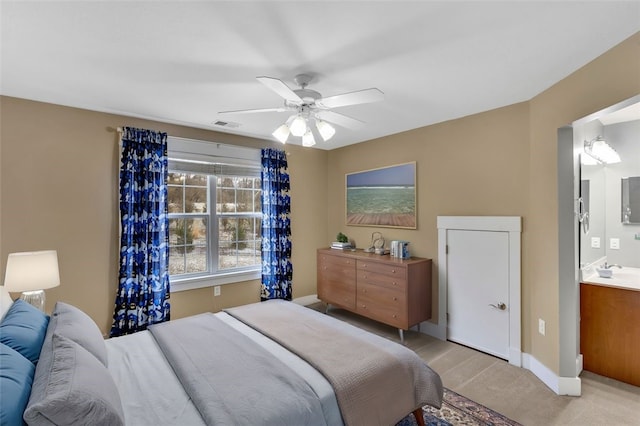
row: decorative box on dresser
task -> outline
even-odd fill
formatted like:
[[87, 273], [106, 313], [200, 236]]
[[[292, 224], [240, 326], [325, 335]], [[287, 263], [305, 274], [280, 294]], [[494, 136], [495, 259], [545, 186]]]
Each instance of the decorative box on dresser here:
[[403, 331], [431, 318], [431, 259], [413, 257], [408, 259], [393, 258], [388, 255], [379, 255], [362, 251], [340, 250], [330, 249], [317, 249], [317, 288], [318, 298], [329, 305], [333, 305], [397, 328], [402, 341]]

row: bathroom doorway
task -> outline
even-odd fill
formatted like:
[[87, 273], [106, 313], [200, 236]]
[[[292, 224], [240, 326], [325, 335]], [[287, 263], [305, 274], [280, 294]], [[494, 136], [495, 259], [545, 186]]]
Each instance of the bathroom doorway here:
[[[579, 288], [584, 270], [601, 262], [618, 263], [623, 260], [629, 267], [639, 260], [640, 241], [636, 244], [635, 235], [640, 232], [640, 225], [624, 224], [624, 208], [622, 196], [622, 177], [640, 176], [640, 160], [640, 141], [637, 130], [640, 125], [640, 95], [634, 97], [576, 121], [571, 125], [558, 130], [558, 199], [559, 237], [559, 303], [562, 308], [560, 312], [560, 377], [568, 382], [573, 389], [569, 394], [580, 395], [579, 375], [582, 370], [582, 357], [580, 353], [580, 310]], [[595, 141], [599, 138], [608, 142], [627, 163], [605, 165], [601, 162], [582, 164], [591, 160], [585, 149], [590, 142]], [[632, 167], [638, 167], [637, 174]]]

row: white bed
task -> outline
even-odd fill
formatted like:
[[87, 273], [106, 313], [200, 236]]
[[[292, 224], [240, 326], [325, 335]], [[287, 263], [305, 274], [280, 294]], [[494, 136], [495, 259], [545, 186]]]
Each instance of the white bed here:
[[[206, 425], [178, 379], [149, 331], [145, 331], [134, 334], [106, 340], [109, 361], [108, 368], [118, 388], [121, 397], [126, 423], [131, 425], [146, 424], [173, 426], [178, 424], [185, 425]], [[281, 346], [244, 324], [223, 312], [218, 312], [216, 316], [279, 358], [304, 378], [319, 396], [327, 425], [341, 425], [342, 421], [336, 399], [330, 384], [321, 374], [307, 363]], [[163, 388], [163, 393], [144, 396], [148, 388], [156, 389]], [[158, 354], [153, 357], [148, 354], [152, 351]]]
[[[18, 418], [30, 425], [117, 424], [136, 425], [225, 425], [256, 424], [286, 426], [391, 425], [412, 413], [421, 414], [422, 405], [441, 406], [442, 384], [438, 375], [430, 369], [411, 351], [400, 345], [315, 311], [285, 301], [268, 301], [213, 314], [204, 314], [152, 326], [149, 330], [122, 337], [103, 340], [96, 324], [81, 310], [59, 301], [50, 317], [43, 323], [41, 312], [33, 312], [23, 303], [11, 307], [0, 323], [1, 339], [11, 335], [11, 324], [33, 322], [42, 339], [39, 358], [27, 361], [2, 344], [2, 395], [26, 393], [26, 399], [12, 403], [16, 410], [2, 406], [2, 425], [20, 424]], [[292, 341], [287, 336], [289, 329], [296, 331]], [[259, 325], [251, 324], [252, 317], [258, 318]], [[10, 370], [17, 361], [18, 369]]]

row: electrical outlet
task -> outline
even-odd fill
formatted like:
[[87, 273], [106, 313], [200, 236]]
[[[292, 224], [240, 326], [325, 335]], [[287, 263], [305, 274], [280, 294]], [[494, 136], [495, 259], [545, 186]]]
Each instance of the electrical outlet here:
[[620, 249], [620, 239], [618, 238], [610, 238], [610, 249]]
[[538, 330], [540, 334], [544, 336], [545, 334], [545, 322], [543, 319], [539, 319], [539, 328]]
[[220, 296], [221, 292], [221, 290], [220, 286], [214, 286], [214, 296]]
[[600, 248], [600, 238], [598, 237], [591, 237], [591, 248]]

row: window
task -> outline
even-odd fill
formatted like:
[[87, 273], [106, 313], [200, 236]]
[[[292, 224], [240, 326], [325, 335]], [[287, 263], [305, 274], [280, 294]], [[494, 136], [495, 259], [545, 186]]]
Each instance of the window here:
[[261, 190], [259, 150], [229, 146], [207, 142], [179, 140], [172, 145], [173, 138], [169, 138], [168, 208], [170, 236], [169, 241], [170, 247], [169, 262], [172, 290], [179, 290], [216, 285], [259, 278], [261, 263]]

